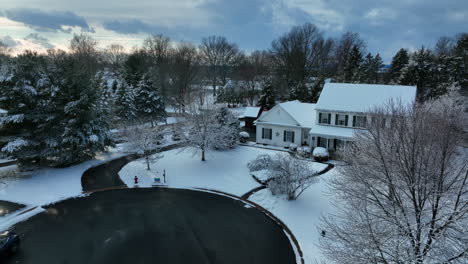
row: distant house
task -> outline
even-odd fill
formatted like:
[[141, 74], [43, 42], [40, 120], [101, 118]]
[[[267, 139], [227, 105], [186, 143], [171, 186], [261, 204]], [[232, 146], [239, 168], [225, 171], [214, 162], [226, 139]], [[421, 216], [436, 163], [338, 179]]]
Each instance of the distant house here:
[[259, 117], [262, 112], [262, 111], [261, 107], [246, 107], [243, 116], [242, 114], [239, 118], [245, 122], [245, 128], [254, 129], [255, 127], [254, 121]]
[[269, 111], [262, 114], [256, 121], [256, 143], [287, 147], [292, 143], [309, 146], [313, 148], [318, 146], [333, 150], [348, 141], [352, 141], [355, 131], [365, 129], [369, 118], [367, 112], [374, 107], [382, 106], [392, 100], [397, 100], [404, 104], [409, 104], [414, 102], [416, 94], [416, 86], [379, 85], [365, 84], [326, 83], [316, 104], [302, 103], [298, 101], [292, 101], [278, 104]]
[[384, 85], [362, 84], [326, 83], [315, 107], [315, 123], [309, 134], [312, 147], [318, 146], [334, 150], [347, 141], [351, 141], [355, 131], [365, 129], [369, 118], [366, 113], [371, 109], [378, 106], [382, 106], [392, 100], [396, 100], [400, 101], [404, 104], [409, 104], [414, 102], [416, 94], [416, 86], [410, 86]]
[[306, 103], [302, 103], [297, 100], [278, 104], [267, 112], [263, 112], [255, 122], [256, 126], [256, 142], [258, 143], [284, 147], [288, 147], [293, 143], [298, 146], [305, 145], [309, 145], [309, 133], [312, 127], [315, 123], [315, 104]]

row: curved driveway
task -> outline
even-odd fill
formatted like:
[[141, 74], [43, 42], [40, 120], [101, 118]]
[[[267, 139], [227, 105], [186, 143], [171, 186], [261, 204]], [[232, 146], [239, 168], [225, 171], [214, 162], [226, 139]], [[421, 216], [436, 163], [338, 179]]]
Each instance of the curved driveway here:
[[289, 240], [279, 226], [267, 216], [255, 208], [246, 208], [244, 203], [223, 196], [197, 191], [158, 188], [132, 189], [113, 190], [94, 193], [87, 197], [67, 200], [48, 207], [46, 213], [39, 214], [16, 226], [17, 232], [26, 234], [19, 254], [10, 259], [7, 263], [32, 263], [36, 264], [51, 263], [97, 263], [101, 264], [138, 263], [255, 263], [282, 264], [295, 263], [295, 256]]

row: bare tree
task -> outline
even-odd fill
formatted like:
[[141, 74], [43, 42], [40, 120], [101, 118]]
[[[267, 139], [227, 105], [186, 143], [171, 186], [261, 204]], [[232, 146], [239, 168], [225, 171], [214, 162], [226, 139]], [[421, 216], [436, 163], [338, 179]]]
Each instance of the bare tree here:
[[360, 37], [358, 33], [346, 32], [341, 37], [337, 42], [334, 55], [336, 64], [335, 68], [336, 76], [337, 80], [341, 81], [345, 81], [345, 70], [349, 65], [351, 61], [351, 56], [353, 48], [354, 49], [362, 54], [366, 53], [365, 52], [365, 43]]
[[167, 97], [169, 93], [169, 89], [170, 87], [169, 82], [170, 60], [173, 50], [170, 38], [166, 37], [162, 35], [154, 35], [145, 39], [143, 43], [143, 49], [149, 57], [152, 68], [154, 74], [158, 75], [158, 81], [160, 82], [161, 92], [162, 96]]
[[238, 135], [238, 127], [234, 127], [227, 125], [223, 125], [218, 118], [221, 109], [210, 103], [206, 103], [202, 106], [197, 104], [192, 104], [187, 107], [188, 111], [184, 115], [184, 125], [178, 128], [180, 134], [187, 143], [187, 147], [191, 148], [196, 153], [201, 152], [201, 160], [206, 162], [206, 153], [208, 150], [215, 149], [221, 150], [231, 147], [232, 139], [229, 135]]
[[0, 42], [0, 56], [6, 56], [10, 54], [11, 53], [11, 49], [8, 45], [1, 41]]
[[367, 130], [357, 134], [351, 147], [344, 148], [342, 152], [344, 159], [349, 165], [340, 167], [340, 174], [331, 181], [332, 192], [336, 195], [338, 213], [324, 218], [323, 228], [327, 233], [321, 240], [321, 247], [327, 257], [337, 263], [466, 263], [468, 259], [468, 163], [467, 154], [458, 147], [462, 140], [460, 126], [467, 121], [462, 109], [449, 100], [424, 105], [406, 106], [396, 103], [389, 103], [386, 107], [373, 110], [369, 114], [372, 118]]
[[260, 155], [253, 161], [249, 162], [248, 166], [250, 171], [255, 171], [266, 170], [268, 174], [268, 187], [274, 195], [287, 195], [288, 200], [295, 200], [308, 188], [314, 183], [315, 183], [318, 176], [317, 172], [313, 169], [311, 161], [298, 159], [289, 154], [283, 153], [279, 153], [274, 156], [266, 155]]
[[89, 35], [85, 34], [76, 35], [75, 33], [70, 43], [70, 47], [71, 53], [75, 58], [75, 62], [81, 64], [77, 68], [89, 74], [94, 76], [97, 71], [98, 71], [100, 59], [100, 54], [97, 49], [98, 42]]
[[126, 58], [126, 53], [125, 49], [122, 45], [118, 44], [109, 44], [104, 51], [104, 57], [107, 63], [111, 66], [113, 70], [116, 70], [120, 68], [123, 64]]
[[271, 57], [268, 52], [264, 51], [255, 51], [248, 55], [243, 57], [239, 65], [237, 73], [237, 77], [240, 81], [240, 85], [244, 95], [248, 100], [250, 105], [254, 105], [254, 100], [268, 80], [270, 76], [271, 61]]
[[164, 142], [163, 128], [159, 126], [153, 127], [148, 127], [144, 125], [139, 126], [135, 126], [128, 128], [124, 129], [123, 136], [127, 143], [126, 148], [129, 151], [134, 152], [140, 155], [145, 159], [147, 166], [147, 170], [150, 170], [150, 164], [155, 162], [164, 156], [160, 154], [161, 148]]
[[200, 58], [197, 49], [194, 45], [187, 43], [182, 43], [174, 50], [172, 58], [170, 74], [171, 80], [173, 98], [181, 112], [185, 112], [185, 107], [193, 101], [194, 97], [193, 93], [199, 80], [200, 66]]
[[321, 41], [323, 41], [323, 35], [316, 26], [310, 23], [306, 23], [303, 25], [294, 27], [287, 33], [272, 42], [271, 52], [272, 54], [278, 76], [283, 78], [288, 88], [296, 87], [299, 83], [304, 82], [311, 76], [314, 69], [317, 64], [318, 55]]
[[227, 82], [230, 74], [232, 70], [239, 62], [241, 52], [239, 50], [236, 44], [228, 42], [225, 37], [217, 36], [211, 36], [206, 38], [203, 38], [202, 43], [199, 48], [201, 53], [204, 64], [207, 68], [207, 74], [211, 81], [213, 88], [214, 95], [216, 92], [216, 87], [219, 82], [223, 87]]

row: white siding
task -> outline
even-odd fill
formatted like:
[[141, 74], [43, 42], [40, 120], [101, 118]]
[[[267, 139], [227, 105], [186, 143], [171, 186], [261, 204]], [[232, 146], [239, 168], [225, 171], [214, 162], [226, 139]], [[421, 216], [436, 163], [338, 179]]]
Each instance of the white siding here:
[[277, 106], [272, 109], [268, 111], [263, 113], [258, 119], [258, 121], [264, 122], [268, 122], [277, 124], [281, 124], [295, 126], [299, 124], [285, 111], [285, 110], [278, 106]]
[[[302, 132], [302, 127], [294, 127], [280, 126], [272, 125], [257, 123], [256, 128], [256, 142], [262, 144], [266, 144], [275, 146], [288, 147], [292, 142], [284, 142], [284, 130], [290, 131], [294, 131], [294, 143], [301, 147], [303, 137]], [[272, 129], [272, 140], [262, 138], [262, 128], [268, 128]]]

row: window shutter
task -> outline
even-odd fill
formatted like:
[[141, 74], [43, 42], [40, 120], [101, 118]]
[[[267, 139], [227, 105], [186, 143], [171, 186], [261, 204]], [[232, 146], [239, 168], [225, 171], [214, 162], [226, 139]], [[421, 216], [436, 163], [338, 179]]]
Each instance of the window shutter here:
[[345, 115], [345, 125], [348, 126], [348, 115]]
[[320, 147], [321, 139], [321, 137], [317, 137], [317, 146]]
[[364, 116], [364, 127], [367, 127], [367, 116]]
[[266, 138], [265, 137], [265, 128], [262, 128], [262, 139]]
[[284, 131], [283, 136], [283, 141], [286, 142], [286, 131]]
[[319, 113], [319, 123], [318, 121], [319, 125], [322, 121], [322, 113]]
[[335, 117], [335, 125], [338, 125], [338, 114], [336, 114]]
[[295, 133], [294, 132], [290, 132], [292, 133], [292, 141], [294, 144], [295, 140]]
[[337, 139], [334, 139], [333, 149], [334, 148], [336, 151], [337, 143]]
[[329, 112], [328, 117], [328, 124], [331, 124], [331, 115]]
[[356, 116], [353, 116], [353, 127], [357, 126], [356, 125]]
[[270, 131], [269, 136], [270, 141], [272, 138], [272, 129], [269, 129], [269, 133]]

